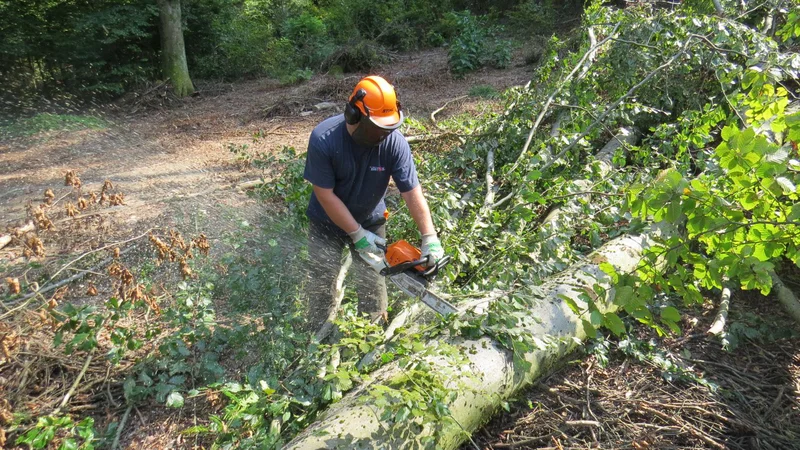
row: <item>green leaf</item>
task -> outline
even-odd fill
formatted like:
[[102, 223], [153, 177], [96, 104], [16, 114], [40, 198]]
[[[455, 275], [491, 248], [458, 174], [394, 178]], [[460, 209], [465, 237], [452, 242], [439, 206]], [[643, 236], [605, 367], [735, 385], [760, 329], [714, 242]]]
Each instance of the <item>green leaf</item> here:
[[581, 312], [577, 304], [572, 298], [562, 294], [559, 294], [559, 298], [561, 298], [568, 306], [572, 312], [576, 314], [580, 316]]
[[184, 403], [184, 397], [177, 391], [172, 391], [168, 396], [166, 400], [166, 406], [174, 408], [179, 408], [183, 407]]
[[593, 339], [597, 337], [597, 331], [595, 327], [588, 321], [584, 319], [582, 321], [584, 331], [589, 338]]
[[404, 421], [409, 417], [411, 412], [409, 408], [405, 406], [402, 406], [397, 412], [394, 419], [395, 423], [399, 423]]
[[744, 209], [749, 211], [754, 209], [758, 204], [760, 200], [757, 194], [751, 191], [743, 198], [739, 201]]
[[787, 216], [787, 221], [795, 221], [800, 218], [800, 203], [794, 203], [796, 204], [792, 205], [790, 213], [788, 217]]
[[604, 320], [605, 326], [615, 334], [615, 335], [620, 336], [626, 333], [624, 324], [617, 314], [612, 312], [610, 312], [605, 314]]
[[680, 319], [680, 315], [679, 311], [675, 308], [671, 306], [667, 306], [661, 310], [661, 315], [662, 319], [668, 320], [674, 322], [678, 322]]
[[629, 286], [621, 286], [616, 289], [614, 300], [614, 304], [624, 308], [633, 300], [634, 295], [633, 288]]

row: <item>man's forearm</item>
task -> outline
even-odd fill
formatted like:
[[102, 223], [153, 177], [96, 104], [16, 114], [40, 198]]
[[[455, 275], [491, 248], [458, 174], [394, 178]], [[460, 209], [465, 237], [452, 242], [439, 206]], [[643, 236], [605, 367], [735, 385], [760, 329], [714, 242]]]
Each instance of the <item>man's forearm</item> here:
[[409, 209], [409, 211], [419, 230], [421, 235], [435, 233], [435, 229], [432, 220], [428, 204], [423, 194], [421, 186], [417, 186], [417, 187], [407, 192], [401, 194]]
[[352, 233], [358, 229], [360, 225], [354, 218], [342, 201], [333, 193], [332, 189], [325, 189], [314, 186], [313, 188], [318, 200], [328, 216], [337, 226], [347, 233]]

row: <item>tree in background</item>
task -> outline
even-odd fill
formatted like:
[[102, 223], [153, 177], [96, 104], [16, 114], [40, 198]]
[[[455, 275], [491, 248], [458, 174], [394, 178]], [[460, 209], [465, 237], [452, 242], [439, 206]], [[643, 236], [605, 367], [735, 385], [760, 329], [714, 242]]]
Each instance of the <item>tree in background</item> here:
[[180, 97], [190, 95], [195, 92], [188, 70], [181, 20], [181, 11], [180, 0], [158, 0], [160, 19], [162, 69], [164, 76], [169, 78], [173, 87], [174, 93]]

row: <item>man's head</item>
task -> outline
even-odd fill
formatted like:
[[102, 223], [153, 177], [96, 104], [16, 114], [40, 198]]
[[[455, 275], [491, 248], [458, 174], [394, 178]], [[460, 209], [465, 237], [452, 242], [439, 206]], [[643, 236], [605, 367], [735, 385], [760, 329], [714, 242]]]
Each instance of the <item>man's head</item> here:
[[348, 130], [357, 144], [370, 147], [377, 145], [402, 124], [404, 117], [399, 100], [393, 86], [380, 76], [366, 76], [356, 85], [345, 107], [345, 119], [348, 126]]

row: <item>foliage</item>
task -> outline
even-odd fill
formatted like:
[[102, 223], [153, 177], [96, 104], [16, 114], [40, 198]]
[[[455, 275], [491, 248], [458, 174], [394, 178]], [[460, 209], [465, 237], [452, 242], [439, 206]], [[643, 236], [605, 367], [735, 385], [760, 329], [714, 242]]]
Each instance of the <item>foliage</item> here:
[[497, 37], [502, 30], [498, 27], [487, 27], [486, 18], [473, 16], [468, 10], [458, 13], [449, 13], [451, 19], [455, 24], [456, 31], [452, 40], [448, 45], [448, 54], [450, 70], [457, 77], [461, 77], [467, 73], [486, 65], [497, 68], [506, 68], [510, 64], [511, 56], [511, 42]]
[[89, 3], [66, 0], [55, 1], [4, 2], [0, 16], [0, 44], [0, 77], [9, 95], [18, 95], [43, 89], [50, 94], [65, 91], [101, 96], [118, 95], [128, 88], [152, 79], [157, 69], [156, 56], [158, 48], [157, 31], [158, 12], [155, 3], [138, 0], [119, 2], [109, 0]]
[[261, 169], [273, 171], [278, 168], [280, 174], [278, 178], [269, 183], [265, 183], [257, 190], [257, 194], [263, 199], [270, 200], [278, 200], [286, 205], [291, 215], [301, 224], [306, 224], [305, 210], [311, 194], [311, 187], [303, 177], [306, 159], [298, 157], [294, 148], [285, 146], [277, 153], [269, 155], [262, 155], [253, 162], [254, 166]]
[[[456, 35], [445, 16], [450, 10], [468, 7], [480, 9], [480, 5], [464, 1], [430, 2], [415, 0], [377, 3], [364, 0], [325, 1], [312, 3], [296, 0], [245, 0], [241, 2], [218, 0], [183, 0], [182, 5], [185, 42], [190, 73], [196, 78], [235, 78], [266, 75], [284, 80], [288, 83], [302, 81], [311, 71], [338, 66], [347, 71], [368, 70], [387, 60], [389, 51], [404, 51], [439, 45]], [[4, 85], [3, 97], [13, 103], [33, 102], [38, 95], [53, 98], [71, 96], [111, 98], [160, 78], [159, 12], [156, 3], [143, 0], [84, 2], [72, 0], [33, 0], [28, 2], [3, 2], [0, 6], [0, 78]], [[495, 42], [488, 46], [488, 61], [500, 67], [507, 63], [506, 43]], [[513, 2], [505, 2], [500, 8], [510, 8]]]
[[531, 34], [536, 34], [549, 35], [554, 31], [559, 12], [554, 4], [553, 0], [540, 1], [542, 0], [525, 0], [516, 5], [513, 9], [509, 11], [510, 27], [516, 33], [528, 36]]
[[187, 57], [190, 73], [201, 78], [223, 78], [230, 79], [263, 74], [264, 68], [274, 60], [269, 48], [274, 43], [275, 25], [260, 15], [250, 14], [232, 2], [225, 2], [210, 0], [196, 0], [183, 3], [183, 7], [187, 28], [184, 32], [185, 37]]
[[56, 448], [60, 450], [94, 450], [95, 436], [94, 421], [91, 417], [87, 417], [76, 423], [68, 416], [43, 416], [38, 418], [36, 425], [18, 438], [15, 445], [27, 445], [33, 449]]
[[390, 58], [387, 49], [382, 45], [374, 41], [368, 40], [349, 41], [340, 46], [331, 53], [322, 63], [323, 69], [329, 69], [340, 70], [346, 72], [359, 72], [370, 71], [382, 64], [389, 62]]

